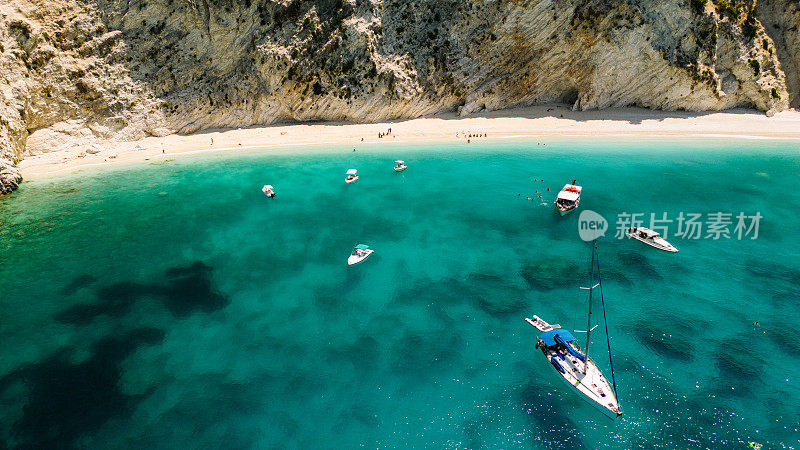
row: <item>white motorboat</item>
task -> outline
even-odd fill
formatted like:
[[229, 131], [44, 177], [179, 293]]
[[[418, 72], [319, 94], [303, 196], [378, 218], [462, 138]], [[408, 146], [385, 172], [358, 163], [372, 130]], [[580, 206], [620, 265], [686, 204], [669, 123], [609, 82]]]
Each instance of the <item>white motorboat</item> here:
[[346, 173], [345, 183], [352, 183], [358, 180], [357, 170], [355, 169], [349, 169]]
[[396, 165], [394, 167], [394, 171], [399, 172], [400, 172], [404, 171], [407, 167], [404, 162], [405, 161], [399, 160], [396, 161]]
[[573, 180], [572, 184], [566, 184], [562, 190], [558, 194], [555, 204], [557, 209], [562, 216], [577, 208], [579, 204], [581, 195], [582, 187], [575, 184], [577, 180]]
[[366, 245], [362, 244], [357, 244], [348, 258], [348, 265], [354, 265], [359, 263], [363, 261], [375, 252]]
[[627, 229], [625, 233], [628, 237], [633, 238], [653, 247], [669, 252], [678, 252], [678, 249], [676, 248], [659, 235], [660, 234], [646, 227], [636, 227]]
[[[589, 314], [586, 345], [583, 349], [579, 347], [574, 336], [558, 324], [552, 325], [535, 315], [525, 320], [542, 332], [537, 338], [536, 349], [540, 350], [561, 379], [574, 391], [608, 417], [614, 419], [622, 414], [619, 403], [616, 397], [616, 387], [613, 375], [613, 364], [611, 362], [612, 386], [589, 356], [590, 333], [593, 329], [591, 322], [592, 290], [600, 286], [599, 277], [599, 262], [596, 257], [596, 240], [593, 246], [591, 280], [589, 291]], [[596, 260], [598, 271], [598, 283], [594, 284], [594, 270]], [[609, 344], [609, 361], [611, 361], [611, 353]], [[602, 287], [600, 291], [602, 300]]]
[[272, 198], [276, 196], [274, 189], [272, 185], [265, 185], [262, 187], [262, 191], [268, 198]]

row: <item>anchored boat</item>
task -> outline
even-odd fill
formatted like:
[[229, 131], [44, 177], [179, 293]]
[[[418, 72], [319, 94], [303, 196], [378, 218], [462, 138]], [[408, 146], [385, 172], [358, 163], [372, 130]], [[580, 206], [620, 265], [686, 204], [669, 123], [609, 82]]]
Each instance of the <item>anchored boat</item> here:
[[269, 198], [271, 198], [275, 197], [274, 187], [271, 185], [264, 185], [262, 188], [262, 192]]
[[[600, 284], [599, 261], [596, 252], [596, 241], [594, 241], [591, 266], [590, 287], [584, 289], [589, 289], [589, 303], [588, 324], [586, 332], [586, 346], [582, 349], [572, 334], [557, 324], [552, 325], [535, 315], [525, 320], [542, 332], [537, 338], [536, 348], [540, 350], [561, 379], [574, 391], [608, 417], [614, 419], [622, 414], [616, 394], [616, 387], [611, 359], [610, 343], [608, 343], [609, 360], [611, 364], [612, 386], [589, 356], [590, 333], [593, 329], [591, 325], [592, 305], [592, 291], [599, 286], [602, 301], [602, 288]], [[594, 270], [596, 266], [598, 283], [594, 284]], [[604, 301], [603, 306], [604, 318], [605, 322]]]
[[678, 252], [678, 249], [661, 237], [660, 234], [646, 227], [636, 227], [627, 229], [625, 233], [628, 237], [633, 238], [658, 249], [670, 252]]
[[404, 162], [405, 161], [399, 160], [396, 161], [396, 165], [394, 167], [394, 171], [399, 172], [400, 172], [404, 171], [407, 167]]
[[345, 183], [352, 183], [358, 180], [357, 170], [355, 169], [349, 169], [346, 173]]
[[359, 263], [363, 261], [375, 252], [366, 245], [362, 244], [357, 244], [348, 258], [348, 265], [354, 265]]
[[555, 203], [557, 209], [562, 216], [577, 208], [579, 204], [581, 195], [582, 187], [575, 184], [577, 180], [573, 180], [572, 184], [566, 184], [563, 189], [559, 192]]

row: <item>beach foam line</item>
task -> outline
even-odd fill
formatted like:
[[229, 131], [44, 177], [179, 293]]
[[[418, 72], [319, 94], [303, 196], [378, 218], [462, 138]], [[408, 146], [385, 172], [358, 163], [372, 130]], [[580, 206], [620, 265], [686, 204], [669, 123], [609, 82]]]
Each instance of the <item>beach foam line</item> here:
[[796, 139], [798, 138], [786, 137], [760, 136], [752, 135], [743, 135], [735, 134], [731, 135], [721, 134], [714, 134], [710, 133], [706, 134], [697, 133], [691, 135], [695, 136], [710, 137], [729, 138], [731, 137], [740, 139], [757, 140], [769, 140], [792, 139]]
[[183, 152], [174, 152], [161, 154], [156, 156], [182, 155], [191, 154], [233, 150], [240, 149], [259, 149], [264, 148], [285, 147], [302, 146], [321, 145], [325, 144], [324, 142], [315, 141], [311, 142], [301, 142], [297, 143], [275, 144], [252, 145], [244, 146], [236, 146], [216, 148], [210, 147], [202, 149], [182, 151]]
[[52, 170], [45, 173], [55, 173], [63, 171], [81, 168], [95, 166], [101, 166], [106, 165], [111, 163], [107, 161], [102, 161], [104, 162], [92, 163], [88, 163], [72, 166], [65, 167], [58, 169]]
[[[163, 159], [175, 156], [209, 153], [237, 150], [250, 149], [261, 149], [291, 147], [306, 146], [329, 145], [344, 145], [338, 142], [309, 141], [311, 142], [303, 142], [272, 144], [221, 147], [217, 148], [211, 147], [199, 149], [176, 152], [154, 154], [146, 157], [143, 161], [155, 159]], [[126, 162], [136, 162], [135, 160], [127, 161], [125, 156], [140, 156], [136, 150], [127, 150], [116, 153], [115, 158], [122, 155], [122, 158], [114, 161], [110, 161], [106, 160], [101, 162], [78, 164], [47, 171], [43, 173], [55, 173], [89, 167], [111, 165], [115, 163]], [[398, 144], [407, 142], [392, 140], [385, 141], [370, 141], [360, 142], [357, 144], [374, 144], [393, 143]], [[44, 167], [52, 163], [44, 163]]]
[[537, 137], [544, 137], [547, 135], [541, 134], [524, 134], [522, 135], [501, 136], [500, 135], [499, 139], [514, 139], [518, 138]]
[[609, 137], [661, 137], [675, 139], [690, 137], [718, 138], [733, 139], [762, 140], [800, 140], [800, 137], [786, 136], [767, 136], [734, 134], [706, 133], [684, 133], [680, 132], [656, 133], [647, 133], [643, 136], [645, 132], [641, 131], [631, 132], [606, 132], [594, 133], [590, 131], [578, 134], [574, 133], [555, 135], [543, 135], [547, 137], [588, 137], [590, 136], [598, 138]]

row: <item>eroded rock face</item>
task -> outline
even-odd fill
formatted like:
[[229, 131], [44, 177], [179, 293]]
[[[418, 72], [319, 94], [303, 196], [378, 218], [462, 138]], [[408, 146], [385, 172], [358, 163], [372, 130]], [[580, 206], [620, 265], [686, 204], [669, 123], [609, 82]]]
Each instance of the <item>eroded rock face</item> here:
[[786, 79], [786, 83], [790, 99], [790, 105], [794, 108], [800, 108], [800, 1], [794, 0], [760, 0], [756, 3], [760, 21], [764, 27], [764, 29], [774, 43], [774, 47], [770, 47], [769, 41], [765, 41], [761, 44], [768, 49], [773, 48], [779, 60]]
[[[462, 114], [549, 101], [568, 101], [578, 110], [633, 105], [662, 109], [717, 110], [744, 105], [773, 113], [798, 100], [800, 49], [796, 0], [721, 1], [717, 0], [505, 0], [465, 2], [461, 0], [175, 0], [0, 0], [0, 166], [11, 167], [26, 154], [90, 144], [99, 139], [135, 139], [143, 136], [287, 121], [324, 120], [374, 121], [391, 118], [409, 118], [445, 110], [457, 110]], [[1, 192], [14, 184], [0, 180]]]

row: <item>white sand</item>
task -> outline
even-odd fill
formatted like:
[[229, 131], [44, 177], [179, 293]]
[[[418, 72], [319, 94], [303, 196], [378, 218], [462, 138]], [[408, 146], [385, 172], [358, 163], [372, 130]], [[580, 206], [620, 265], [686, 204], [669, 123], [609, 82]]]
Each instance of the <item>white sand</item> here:
[[[276, 148], [303, 145], [339, 144], [357, 146], [363, 143], [376, 144], [459, 141], [467, 145], [467, 134], [487, 134], [489, 137], [473, 138], [472, 142], [492, 140], [527, 139], [539, 137], [578, 136], [619, 136], [642, 137], [660, 136], [713, 137], [763, 139], [800, 139], [800, 112], [791, 110], [779, 113], [772, 118], [750, 109], [711, 113], [666, 112], [632, 108], [574, 112], [564, 105], [547, 105], [475, 114], [460, 119], [454, 114], [444, 114], [418, 119], [366, 124], [324, 123], [267, 126], [219, 130], [207, 130], [189, 135], [172, 135], [164, 137], [152, 137], [130, 142], [110, 141], [91, 146], [77, 146], [72, 149], [27, 157], [19, 164], [23, 177], [30, 179], [90, 166], [150, 160], [208, 151], [232, 151], [257, 148]], [[90, 147], [100, 148], [98, 154], [85, 154]], [[392, 134], [379, 139], [378, 132], [386, 132], [391, 127]]]

